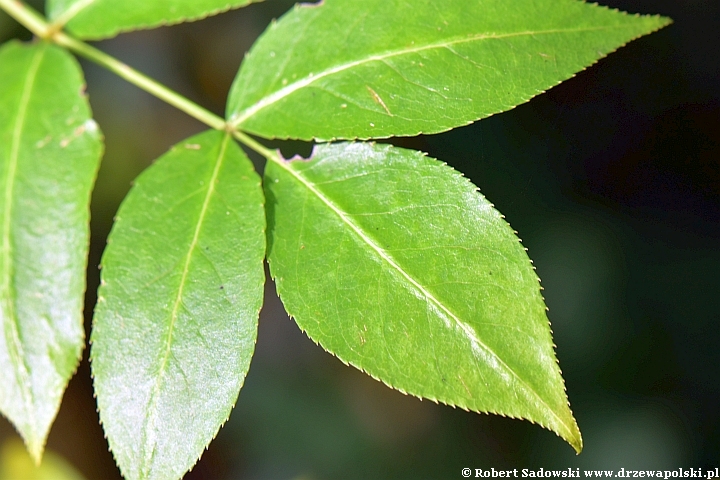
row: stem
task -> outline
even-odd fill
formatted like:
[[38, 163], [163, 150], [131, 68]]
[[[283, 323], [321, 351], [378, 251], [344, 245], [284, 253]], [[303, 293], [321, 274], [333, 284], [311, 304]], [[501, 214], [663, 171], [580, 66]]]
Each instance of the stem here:
[[[227, 125], [225, 120], [200, 106], [167, 87], [132, 68], [126, 64], [85, 43], [75, 39], [62, 32], [58, 32], [51, 37], [57, 44], [66, 48], [111, 71], [131, 83], [171, 105], [213, 128], [219, 130], [227, 130]], [[8, 0], [0, 0], [2, 2]]]
[[45, 20], [38, 12], [18, 0], [0, 0], [0, 7], [38, 37], [47, 38], [50, 30], [48, 23]]
[[266, 158], [268, 160], [276, 163], [283, 164], [283, 159], [277, 150], [272, 150], [266, 147], [245, 133], [233, 127], [230, 131], [231, 131], [234, 137], [242, 143]]
[[222, 118], [207, 110], [176, 92], [109, 55], [85, 43], [57, 30], [57, 26], [50, 24], [36, 11], [19, 0], [0, 0], [0, 7], [38, 37], [52, 41], [58, 45], [66, 48], [111, 71], [127, 81], [215, 129], [232, 133], [236, 139], [271, 161], [282, 164], [282, 158], [277, 152], [269, 149], [245, 133], [230, 125]]

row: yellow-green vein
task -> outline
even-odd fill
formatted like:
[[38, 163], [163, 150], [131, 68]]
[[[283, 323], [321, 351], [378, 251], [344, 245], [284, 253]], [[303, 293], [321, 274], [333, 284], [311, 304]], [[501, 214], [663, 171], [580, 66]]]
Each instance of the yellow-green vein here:
[[314, 72], [303, 78], [286, 86], [270, 95], [263, 98], [243, 111], [238, 112], [229, 119], [229, 125], [237, 127], [258, 112], [276, 103], [297, 91], [310, 85], [321, 79], [347, 70], [352, 68], [373, 62], [382, 61], [395, 57], [434, 49], [447, 48], [451, 46], [471, 42], [509, 38], [523, 36], [564, 33], [585, 32], [621, 28], [616, 26], [604, 26], [600, 27], [590, 27], [517, 32], [504, 34], [490, 34], [484, 33], [415, 47], [392, 50], [335, 66], [318, 73]]
[[172, 347], [173, 333], [182, 301], [184, 291], [194, 250], [197, 246], [200, 234], [215, 187], [231, 135], [227, 132], [223, 139], [208, 186], [207, 192], [204, 199], [187, 253], [184, 261], [178, 290], [174, 300], [170, 318], [170, 322], [164, 351], [154, 386], [148, 402], [148, 412], [143, 430], [141, 447], [144, 454], [143, 470], [142, 475], [147, 476], [147, 470], [151, 467], [153, 457], [155, 452], [153, 435], [148, 439], [148, 433], [154, 428], [157, 412], [156, 407], [160, 390], [169, 359]]
[[[568, 441], [575, 438], [574, 429], [559, 417], [534, 388], [533, 388], [493, 350], [478, 337], [474, 329], [455, 314], [428, 290], [407, 272], [382, 248], [357, 225], [336, 205], [310, 182], [292, 168], [289, 162], [284, 161], [274, 162], [290, 174], [338, 216], [340, 220], [344, 223], [385, 262], [409, 282], [412, 287], [440, 311], [449, 318], [461, 329], [475, 351], [480, 351], [490, 356], [495, 363], [501, 366], [503, 370], [510, 373], [524, 389], [537, 399], [558, 422], [558, 427], [564, 429]], [[578, 452], [581, 448], [581, 441], [571, 442]]]

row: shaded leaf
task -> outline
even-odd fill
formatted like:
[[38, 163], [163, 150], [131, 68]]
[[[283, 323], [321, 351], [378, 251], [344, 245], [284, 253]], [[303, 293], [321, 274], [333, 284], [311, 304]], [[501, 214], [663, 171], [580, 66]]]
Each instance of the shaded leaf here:
[[403, 392], [476, 411], [529, 419], [557, 433], [579, 451], [582, 447], [580, 433], [568, 405], [537, 278], [525, 252], [511, 228], [469, 181], [447, 166], [420, 153], [384, 145], [348, 143], [317, 146], [311, 159], [267, 164], [265, 174], [269, 237], [268, 256], [271, 271], [286, 309], [309, 336], [338, 357]]
[[263, 297], [265, 238], [265, 221], [260, 180], [247, 157], [228, 135], [211, 130], [180, 143], [141, 174], [119, 210], [102, 262], [102, 278], [92, 336], [91, 362], [100, 415], [111, 448], [125, 479], [168, 479], [181, 477], [195, 463], [228, 416], [246, 375], [254, 349], [258, 316]]
[[200, 19], [251, 3], [255, 0], [165, 0], [161, 1], [139, 0], [47, 0], [48, 17], [56, 23], [67, 26], [68, 31], [81, 38], [88, 39], [98, 39], [112, 37], [119, 33], [139, 29], [146, 29], [168, 24], [173, 24]]
[[233, 85], [226, 113], [231, 122], [242, 130], [268, 138], [329, 139], [375, 138], [441, 132], [514, 107], [569, 77], [629, 41], [670, 23], [665, 17], [634, 16], [575, 0], [453, 0], [448, 2], [389, 0], [326, 0], [319, 5], [301, 5], [270, 26], [249, 52]]
[[17, 427], [35, 461], [40, 460], [47, 435], [58, 410], [64, 390], [79, 361], [84, 343], [83, 312], [89, 233], [89, 200], [102, 150], [101, 136], [83, 92], [83, 78], [77, 62], [65, 51], [45, 43], [26, 45], [13, 42], [0, 49], [0, 317], [3, 326], [0, 335], [0, 410]]

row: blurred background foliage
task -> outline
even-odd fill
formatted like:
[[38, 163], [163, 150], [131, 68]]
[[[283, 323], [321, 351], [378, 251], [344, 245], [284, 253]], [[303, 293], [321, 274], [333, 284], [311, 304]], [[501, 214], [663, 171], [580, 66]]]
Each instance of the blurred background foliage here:
[[6, 440], [0, 450], [0, 480], [83, 480], [82, 475], [62, 457], [51, 451], [46, 452], [40, 465], [36, 465], [28, 453], [22, 441], [17, 438]]
[[[304, 336], [285, 314], [271, 283], [267, 287], [255, 358], [233, 414], [187, 479], [460, 478], [461, 468], [639, 468], [716, 467], [720, 462], [720, 46], [720, 3], [716, 0], [610, 0], [601, 2], [630, 12], [666, 14], [676, 20], [672, 26], [635, 42], [534, 100], [513, 110], [445, 134], [392, 140], [398, 145], [422, 150], [465, 173], [508, 219], [528, 247], [542, 281], [570, 400], [584, 435], [586, 449], [579, 457], [555, 435], [527, 422], [470, 413], [405, 396], [340, 363]], [[125, 34], [97, 46], [221, 115], [228, 89], [245, 52], [270, 21], [291, 7], [289, 1], [271, 0], [199, 22]], [[83, 61], [93, 111], [106, 136], [107, 149], [94, 193], [86, 317], [89, 324], [98, 281], [97, 267], [114, 214], [134, 177], [173, 144], [205, 127], [102, 69]], [[47, 445], [89, 479], [120, 478], [98, 424], [86, 355], [67, 392]], [[7, 441], [0, 470], [5, 473], [17, 452], [14, 430], [3, 418], [0, 422], [0, 444]], [[29, 34], [0, 12], [0, 40]], [[310, 153], [308, 144], [274, 142], [286, 155]]]

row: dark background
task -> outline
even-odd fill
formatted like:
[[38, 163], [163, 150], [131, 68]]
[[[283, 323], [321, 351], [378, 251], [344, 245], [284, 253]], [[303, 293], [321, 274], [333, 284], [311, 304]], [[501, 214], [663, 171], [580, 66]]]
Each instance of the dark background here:
[[[716, 0], [615, 0], [602, 2], [631, 12], [664, 14], [675, 19], [673, 25], [627, 46], [528, 104], [445, 134], [393, 141], [399, 145], [419, 149], [454, 166], [473, 180], [519, 232], [542, 280], [569, 397], [586, 443], [580, 456], [553, 434], [527, 422], [466, 412], [401, 395], [345, 365], [314, 344], [287, 318], [271, 284], [267, 286], [256, 354], [233, 415], [187, 479], [461, 478], [461, 468], [668, 468], [720, 466], [720, 1]], [[270, 0], [199, 22], [128, 34], [97, 44], [101, 48], [219, 114], [244, 52], [270, 21], [287, 10], [291, 2]], [[107, 149], [93, 198], [92, 238], [86, 313], [89, 322], [98, 280], [97, 266], [114, 214], [132, 179], [170, 146], [206, 127], [98, 67], [83, 61], [95, 116], [106, 136]], [[98, 423], [86, 357], [69, 386], [48, 444], [90, 479], [119, 477]], [[0, 39], [29, 35], [5, 16], [0, 16]], [[309, 152], [307, 144], [275, 143], [287, 154]], [[0, 438], [15, 435], [5, 419], [1, 419]]]

